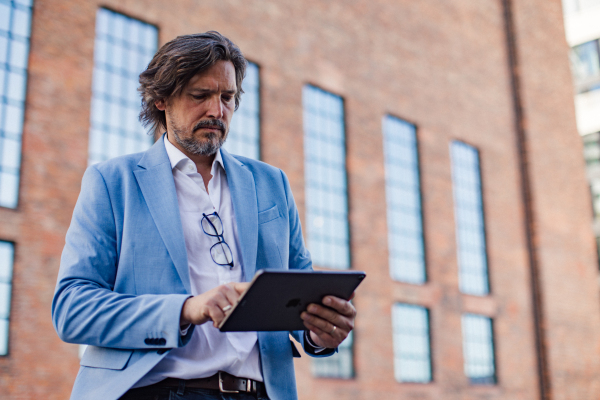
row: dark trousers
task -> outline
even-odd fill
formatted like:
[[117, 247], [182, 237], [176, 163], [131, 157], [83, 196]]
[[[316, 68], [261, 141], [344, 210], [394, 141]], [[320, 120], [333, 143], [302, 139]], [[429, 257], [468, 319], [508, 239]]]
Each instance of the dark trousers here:
[[175, 388], [161, 387], [153, 386], [131, 389], [122, 396], [119, 400], [269, 400], [264, 390], [259, 390], [257, 394], [245, 393], [221, 393], [217, 390], [187, 388], [181, 389]]

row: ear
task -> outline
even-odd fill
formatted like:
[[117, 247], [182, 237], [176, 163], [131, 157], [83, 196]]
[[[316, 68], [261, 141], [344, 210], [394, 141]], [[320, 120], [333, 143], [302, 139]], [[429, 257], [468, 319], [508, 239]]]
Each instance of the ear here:
[[166, 103], [164, 99], [160, 99], [160, 100], [155, 101], [155, 106], [156, 106], [158, 110], [163, 111], [167, 110], [166, 109]]

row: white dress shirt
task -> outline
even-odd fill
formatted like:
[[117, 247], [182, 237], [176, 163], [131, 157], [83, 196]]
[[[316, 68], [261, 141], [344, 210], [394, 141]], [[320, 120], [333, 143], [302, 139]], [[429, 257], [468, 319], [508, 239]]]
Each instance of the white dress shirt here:
[[[165, 135], [164, 142], [172, 169], [185, 241], [192, 294], [197, 295], [223, 284], [243, 281], [242, 263], [237, 228], [230, 192], [220, 151], [217, 152], [211, 170], [212, 177], [206, 190], [202, 176], [198, 173], [195, 163], [168, 141]], [[221, 370], [236, 376], [263, 381], [256, 332], [234, 332], [222, 333], [209, 322], [195, 327], [192, 337], [186, 346], [173, 349], [145, 376], [134, 387], [146, 386], [160, 381], [168, 377], [186, 379], [209, 377]], [[233, 254], [234, 267], [222, 266], [215, 263], [210, 254], [210, 247], [218, 242], [217, 238], [209, 236], [202, 230], [201, 223], [203, 212], [207, 215], [217, 211], [223, 223], [223, 235]]]

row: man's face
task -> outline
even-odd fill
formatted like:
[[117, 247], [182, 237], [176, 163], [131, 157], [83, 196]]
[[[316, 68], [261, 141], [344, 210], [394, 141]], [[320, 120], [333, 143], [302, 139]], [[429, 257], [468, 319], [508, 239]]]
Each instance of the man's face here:
[[231, 119], [235, 108], [235, 94], [237, 90], [234, 65], [229, 61], [219, 61], [207, 70], [199, 73], [192, 78], [178, 96], [173, 96], [166, 100], [160, 100], [156, 102], [157, 109], [165, 111], [166, 115], [168, 139], [185, 153], [196, 155], [209, 156], [214, 154], [221, 147], [227, 136]]

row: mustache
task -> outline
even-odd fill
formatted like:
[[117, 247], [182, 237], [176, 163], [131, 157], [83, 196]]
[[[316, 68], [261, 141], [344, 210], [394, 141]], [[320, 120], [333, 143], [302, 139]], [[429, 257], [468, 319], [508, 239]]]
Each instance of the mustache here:
[[204, 128], [218, 128], [223, 134], [225, 131], [226, 127], [222, 120], [215, 119], [213, 120], [203, 120], [198, 122], [193, 128], [193, 132], [194, 132], [199, 129]]

